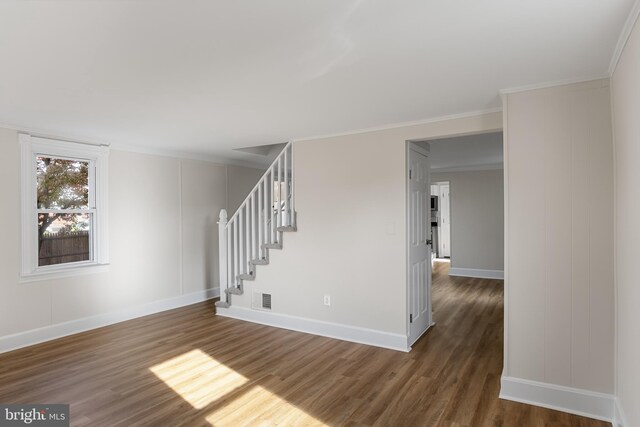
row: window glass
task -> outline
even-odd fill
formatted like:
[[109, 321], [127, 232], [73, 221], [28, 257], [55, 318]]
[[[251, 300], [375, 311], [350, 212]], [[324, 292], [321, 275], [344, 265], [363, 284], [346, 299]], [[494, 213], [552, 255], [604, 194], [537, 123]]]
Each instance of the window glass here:
[[93, 213], [82, 213], [77, 210], [89, 210], [89, 161], [56, 158], [45, 156], [37, 156], [36, 161], [38, 239], [38, 266], [61, 264], [91, 260], [91, 226]]
[[93, 218], [93, 213], [72, 214], [68, 213], [38, 213], [39, 230], [38, 237], [38, 266], [43, 266], [91, 260], [91, 234]]
[[36, 161], [37, 187], [37, 209], [89, 209], [89, 162], [77, 160], [60, 159], [51, 157], [37, 156]]

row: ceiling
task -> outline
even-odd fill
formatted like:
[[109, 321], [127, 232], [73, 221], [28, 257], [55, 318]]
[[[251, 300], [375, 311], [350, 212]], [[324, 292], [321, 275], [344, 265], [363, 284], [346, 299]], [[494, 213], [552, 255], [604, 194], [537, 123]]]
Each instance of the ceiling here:
[[285, 142], [289, 139], [342, 132], [501, 107], [498, 90], [518, 86], [606, 75], [611, 57], [634, 0], [440, 0], [367, 1], [363, 0], [188, 0], [86, 0], [2, 0], [0, 4], [0, 121], [3, 125], [94, 142], [229, 158], [260, 163], [260, 155], [232, 149]]
[[496, 133], [490, 133], [455, 137], [424, 142], [419, 144], [429, 144], [430, 152], [431, 169], [433, 172], [444, 171], [469, 170], [498, 169], [503, 168], [503, 135], [501, 131]]

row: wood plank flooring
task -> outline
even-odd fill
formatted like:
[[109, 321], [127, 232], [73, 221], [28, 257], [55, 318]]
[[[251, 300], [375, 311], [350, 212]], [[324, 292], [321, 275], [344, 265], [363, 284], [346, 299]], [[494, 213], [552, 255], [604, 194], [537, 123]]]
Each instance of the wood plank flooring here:
[[433, 291], [436, 326], [420, 339], [409, 354], [253, 324], [215, 316], [213, 302], [207, 302], [122, 323], [0, 355], [0, 403], [70, 403], [72, 426], [245, 426], [258, 425], [427, 426], [605, 426], [611, 424], [559, 412], [498, 399], [503, 349], [503, 286], [501, 281], [449, 277], [447, 263], [436, 263]]

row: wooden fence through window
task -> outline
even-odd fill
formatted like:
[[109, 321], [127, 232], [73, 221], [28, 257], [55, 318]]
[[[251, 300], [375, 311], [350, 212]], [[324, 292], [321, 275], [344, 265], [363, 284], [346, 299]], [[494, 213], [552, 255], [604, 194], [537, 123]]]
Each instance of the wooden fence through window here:
[[39, 257], [39, 266], [43, 266], [90, 260], [90, 240], [88, 231], [81, 231], [79, 232], [71, 232], [45, 233], [40, 240]]

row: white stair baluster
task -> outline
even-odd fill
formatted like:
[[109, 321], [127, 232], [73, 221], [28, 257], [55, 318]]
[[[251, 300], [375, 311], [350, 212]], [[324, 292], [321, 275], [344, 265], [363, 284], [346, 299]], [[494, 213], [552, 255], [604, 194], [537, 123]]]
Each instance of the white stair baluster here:
[[251, 225], [252, 223], [251, 232], [251, 244], [252, 250], [250, 260], [257, 259], [257, 235], [256, 206], [256, 193], [254, 192], [251, 197]]
[[[227, 279], [227, 287], [229, 288], [233, 286], [233, 282], [231, 278], [233, 258], [233, 254], [231, 252], [231, 242], [233, 239], [233, 233], [232, 235], [233, 228], [227, 223], [225, 230], [226, 235], [227, 233], [227, 269], [226, 273]], [[220, 295], [222, 298], [222, 284], [220, 284]]]
[[[269, 209], [268, 208], [268, 181], [266, 178], [263, 182], [263, 212], [262, 219], [264, 233], [263, 236], [264, 245], [265, 244], [269, 243], [269, 238], [270, 234], [268, 228]], [[263, 248], [263, 255], [266, 259], [267, 250]]]
[[293, 143], [290, 146], [290, 153], [291, 153], [290, 157], [291, 189], [290, 212], [291, 218], [290, 223], [295, 226], [295, 218], [296, 220], [295, 213], [295, 180], [293, 179], [294, 175], [294, 168], [293, 147]]
[[246, 274], [250, 274], [251, 270], [249, 263], [251, 256], [251, 238], [250, 233], [251, 229], [250, 214], [249, 208], [250, 202], [250, 198], [245, 205], [245, 245], [246, 243], [245, 254], [244, 265], [243, 269]]
[[275, 203], [274, 176], [275, 169], [273, 164], [270, 169], [270, 191], [271, 195], [270, 206], [270, 232], [272, 237], [271, 239], [271, 243], [277, 243], [276, 224], [276, 219], [274, 213]]
[[288, 146], [284, 151], [284, 179], [283, 183], [284, 187], [284, 211], [283, 226], [287, 226], [291, 224], [290, 220], [289, 207], [289, 155]]
[[277, 163], [278, 166], [277, 171], [278, 171], [277, 184], [278, 199], [277, 208], [277, 223], [276, 228], [283, 225], [282, 210], [282, 155], [279, 155]]
[[237, 272], [237, 275], [244, 273], [245, 270], [243, 265], [244, 261], [244, 210], [242, 207], [238, 215], [239, 223], [239, 268]]
[[263, 198], [262, 186], [258, 186], [257, 199], [256, 197], [257, 205], [256, 209], [258, 232], [256, 240], [257, 242], [256, 254], [257, 253], [256, 259], [262, 259], [261, 251], [261, 247], [263, 238], [263, 226], [262, 215], [260, 215], [261, 208], [262, 204], [262, 196]]

